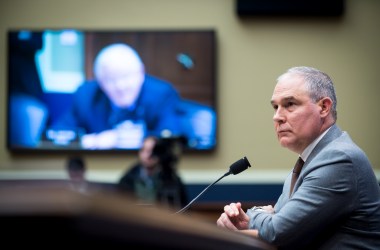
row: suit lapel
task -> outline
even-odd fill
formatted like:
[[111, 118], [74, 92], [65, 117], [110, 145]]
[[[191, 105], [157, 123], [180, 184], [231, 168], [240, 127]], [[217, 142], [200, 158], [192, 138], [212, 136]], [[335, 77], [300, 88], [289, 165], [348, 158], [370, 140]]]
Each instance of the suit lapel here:
[[324, 137], [321, 139], [312, 151], [307, 160], [305, 163], [305, 167], [324, 147], [337, 138], [341, 136], [342, 132], [340, 128], [335, 124], [334, 124]]

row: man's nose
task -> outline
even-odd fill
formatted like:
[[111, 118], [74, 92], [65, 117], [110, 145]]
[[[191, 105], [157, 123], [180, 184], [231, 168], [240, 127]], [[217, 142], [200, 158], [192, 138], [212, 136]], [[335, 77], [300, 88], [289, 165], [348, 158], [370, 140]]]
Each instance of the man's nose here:
[[283, 108], [279, 107], [275, 110], [275, 112], [273, 116], [273, 120], [276, 122], [280, 123], [284, 121], [285, 119], [284, 113], [283, 110], [284, 112]]

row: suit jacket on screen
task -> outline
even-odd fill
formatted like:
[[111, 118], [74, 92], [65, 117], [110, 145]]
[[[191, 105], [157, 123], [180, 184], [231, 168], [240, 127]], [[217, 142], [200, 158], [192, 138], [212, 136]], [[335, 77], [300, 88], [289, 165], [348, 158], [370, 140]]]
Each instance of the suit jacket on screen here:
[[148, 134], [160, 135], [161, 131], [167, 129], [171, 131], [175, 134], [180, 131], [179, 123], [179, 119], [176, 114], [176, 108], [180, 99], [178, 93], [172, 85], [162, 80], [150, 76], [146, 76], [141, 92], [134, 107], [129, 110], [123, 110], [116, 119], [112, 113], [114, 109], [110, 101], [100, 88], [96, 81], [89, 81], [82, 84], [78, 89], [73, 98], [73, 104], [70, 110], [60, 119], [54, 123], [53, 127], [60, 128], [67, 128], [74, 129], [79, 128], [83, 129], [85, 133], [97, 133], [105, 130], [112, 129], [116, 125], [124, 120], [141, 121], [145, 121]]

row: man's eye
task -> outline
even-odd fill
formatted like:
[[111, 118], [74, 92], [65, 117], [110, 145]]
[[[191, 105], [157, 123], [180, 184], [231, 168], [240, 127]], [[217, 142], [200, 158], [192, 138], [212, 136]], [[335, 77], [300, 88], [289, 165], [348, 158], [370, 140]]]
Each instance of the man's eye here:
[[285, 107], [290, 107], [294, 105], [294, 103], [293, 102], [289, 102], [287, 103], [286, 103]]
[[278, 109], [278, 105], [273, 105], [273, 109], [276, 110]]

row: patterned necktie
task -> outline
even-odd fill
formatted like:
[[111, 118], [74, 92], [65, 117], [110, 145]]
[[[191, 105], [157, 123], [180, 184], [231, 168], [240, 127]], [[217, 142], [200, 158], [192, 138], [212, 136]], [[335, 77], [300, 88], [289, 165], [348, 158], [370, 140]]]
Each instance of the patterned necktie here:
[[290, 197], [293, 191], [294, 186], [297, 180], [302, 168], [304, 164], [304, 162], [301, 157], [299, 157], [293, 169], [292, 177], [291, 182], [289, 197]]

